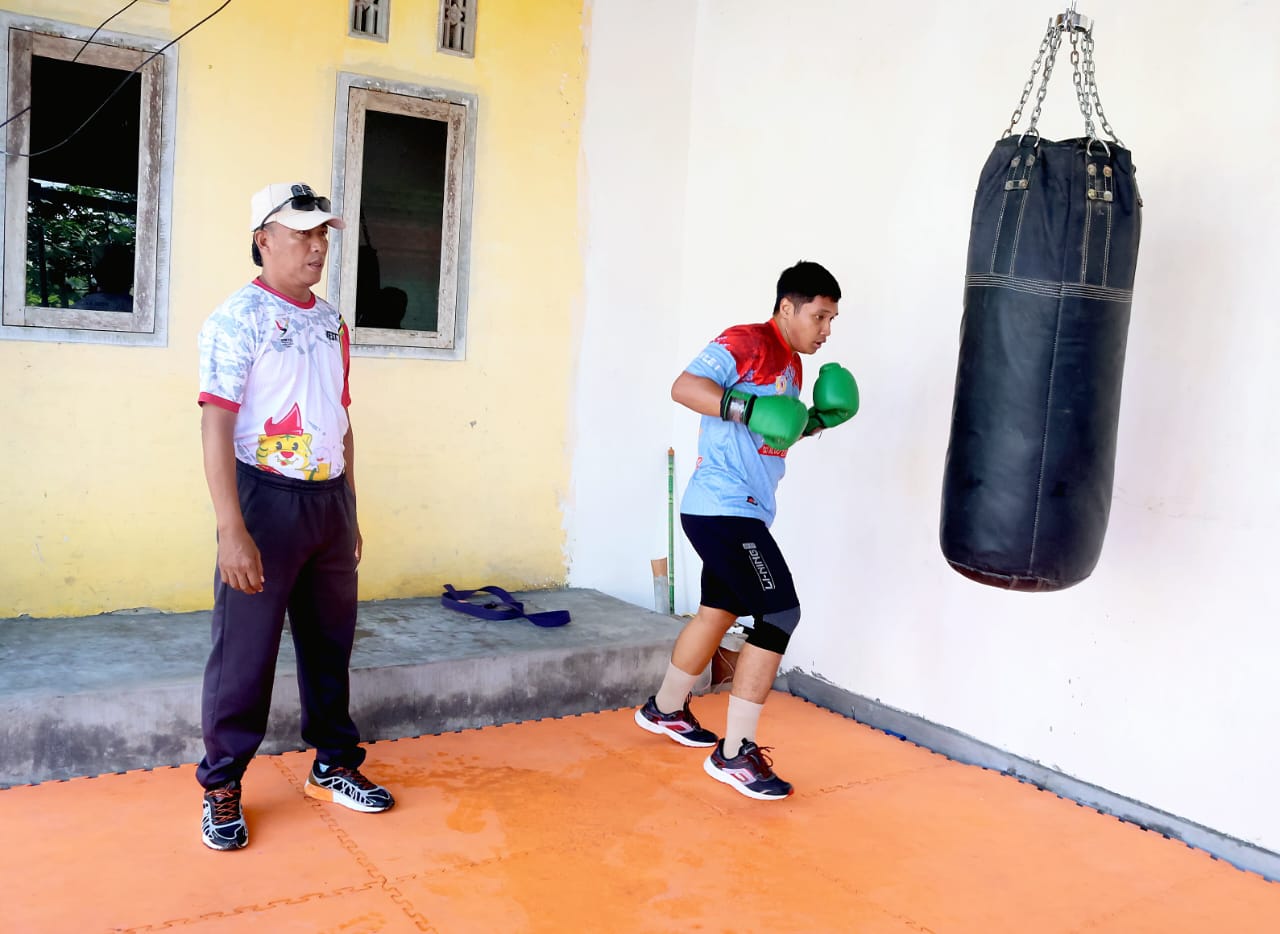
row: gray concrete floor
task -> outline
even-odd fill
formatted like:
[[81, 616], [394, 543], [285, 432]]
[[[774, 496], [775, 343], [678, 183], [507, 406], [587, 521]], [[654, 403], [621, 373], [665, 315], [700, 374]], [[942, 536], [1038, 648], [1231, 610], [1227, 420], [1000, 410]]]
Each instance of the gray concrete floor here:
[[[366, 740], [388, 739], [606, 709], [643, 702], [661, 678], [682, 620], [649, 611], [590, 590], [570, 589], [516, 594], [529, 611], [569, 609], [573, 621], [561, 628], [541, 629], [524, 620], [488, 621], [443, 608], [435, 597], [362, 603], [352, 661], [352, 712]], [[200, 682], [210, 643], [210, 613], [123, 612], [83, 618], [0, 620], [0, 786], [198, 761], [202, 753], [199, 724]], [[287, 636], [282, 640], [270, 724], [263, 753], [302, 748], [298, 733], [298, 699], [292, 646]]]

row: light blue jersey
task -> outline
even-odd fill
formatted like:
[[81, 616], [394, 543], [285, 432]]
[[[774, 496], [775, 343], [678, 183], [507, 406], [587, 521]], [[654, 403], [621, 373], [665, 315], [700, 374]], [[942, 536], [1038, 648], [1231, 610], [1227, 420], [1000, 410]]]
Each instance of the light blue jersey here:
[[[702, 416], [700, 427], [697, 464], [681, 503], [681, 513], [708, 516], [738, 516], [761, 519], [768, 527], [776, 515], [775, 489], [785, 473], [785, 451], [778, 451], [763, 442], [763, 438], [740, 423], [724, 421], [717, 416]], [[800, 356], [791, 350], [772, 320], [765, 323], [732, 327], [707, 346], [685, 370], [692, 375], [709, 379], [726, 389], [733, 388], [754, 395], [786, 395], [799, 398], [802, 379]]]

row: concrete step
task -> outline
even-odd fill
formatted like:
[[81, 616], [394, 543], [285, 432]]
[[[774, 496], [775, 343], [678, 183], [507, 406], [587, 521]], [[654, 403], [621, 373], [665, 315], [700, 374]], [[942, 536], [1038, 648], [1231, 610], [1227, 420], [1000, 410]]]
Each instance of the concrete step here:
[[[661, 680], [683, 620], [655, 613], [588, 589], [567, 589], [516, 594], [529, 611], [569, 609], [573, 621], [561, 628], [541, 629], [525, 621], [487, 621], [441, 607], [438, 598], [361, 603], [352, 662], [352, 714], [365, 740], [391, 739], [616, 708], [642, 702]], [[0, 786], [195, 762], [203, 755], [200, 724], [201, 679], [210, 644], [210, 613], [168, 614], [136, 611], [81, 618], [0, 620]], [[292, 644], [286, 632], [279, 657], [268, 732], [261, 751], [269, 754], [303, 748], [299, 735], [299, 705]]]

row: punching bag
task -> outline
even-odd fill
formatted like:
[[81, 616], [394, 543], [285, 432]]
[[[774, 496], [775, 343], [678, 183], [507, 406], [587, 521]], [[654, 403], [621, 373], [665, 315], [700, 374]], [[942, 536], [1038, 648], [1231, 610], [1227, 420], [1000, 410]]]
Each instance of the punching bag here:
[[[1094, 569], [1101, 553], [1111, 502], [1122, 379], [1140, 229], [1141, 209], [1130, 152], [1116, 139], [1104, 117], [1093, 79], [1091, 22], [1070, 12], [1052, 21], [1009, 131], [995, 146], [981, 172], [973, 208], [951, 430], [944, 471], [940, 537], [943, 554], [954, 569], [975, 581], [1006, 589], [1035, 591], [1060, 590], [1084, 580]], [[1088, 136], [1060, 141], [1042, 140], [1035, 128], [1057, 47], [1064, 31], [1085, 36], [1085, 77], [1081, 81], [1078, 51], [1072, 54]], [[1049, 54], [1029, 130], [1011, 136], [1046, 50]], [[1091, 116], [1093, 102], [1112, 143], [1095, 137]]]

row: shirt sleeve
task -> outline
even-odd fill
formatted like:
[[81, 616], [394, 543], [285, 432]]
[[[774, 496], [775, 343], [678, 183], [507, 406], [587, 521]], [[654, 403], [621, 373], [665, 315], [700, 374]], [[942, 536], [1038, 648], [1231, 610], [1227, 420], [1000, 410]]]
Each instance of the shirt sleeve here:
[[246, 314], [236, 315], [230, 302], [218, 308], [203, 325], [199, 337], [200, 367], [200, 391], [198, 399], [199, 404], [210, 403], [237, 413], [243, 400], [253, 362], [258, 349], [259, 339], [254, 316]]
[[742, 377], [742, 370], [731, 350], [722, 340], [718, 339], [709, 344], [686, 368], [686, 372], [698, 377], [710, 379], [722, 387], [729, 388], [738, 383]]
[[339, 337], [343, 368], [343, 386], [341, 400], [343, 406], [348, 408], [351, 404], [351, 400], [349, 384], [350, 366], [350, 331], [345, 321], [340, 316]]

